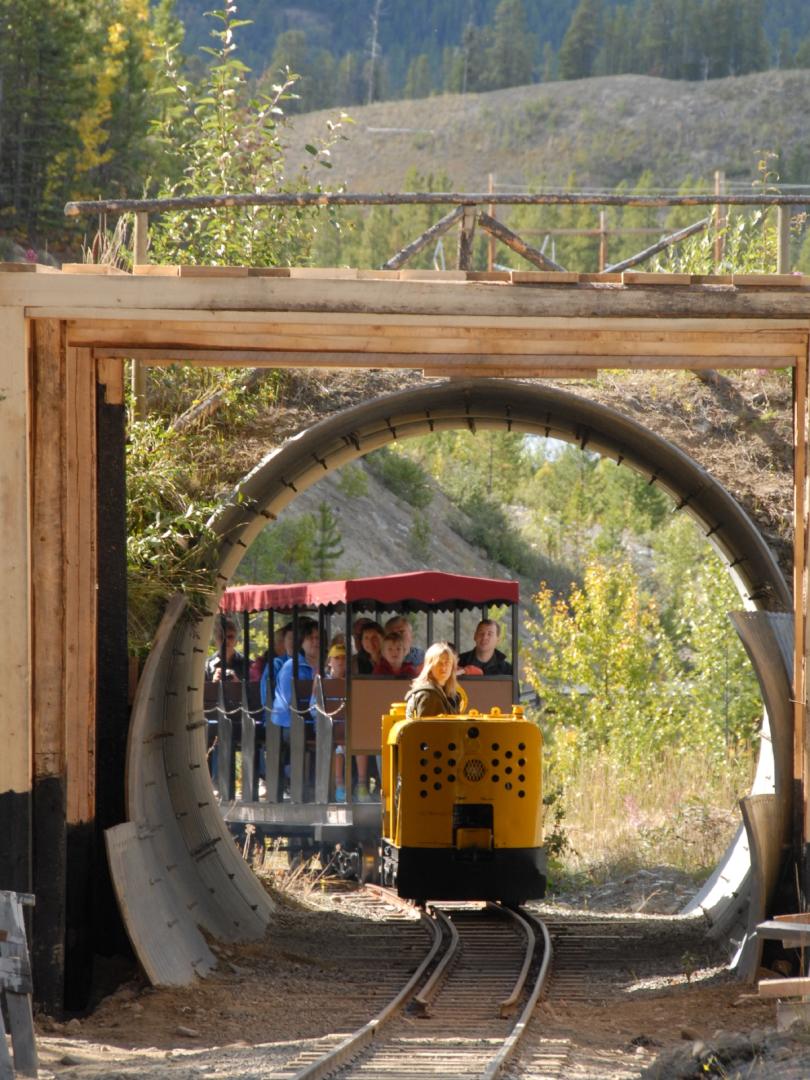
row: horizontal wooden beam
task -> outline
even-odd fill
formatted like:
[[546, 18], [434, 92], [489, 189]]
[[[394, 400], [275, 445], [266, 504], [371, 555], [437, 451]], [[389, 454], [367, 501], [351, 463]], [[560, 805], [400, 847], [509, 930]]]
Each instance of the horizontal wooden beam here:
[[441, 378], [458, 379], [481, 378], [508, 378], [517, 374], [522, 378], [533, 378], [569, 380], [582, 379], [593, 379], [600, 371], [596, 368], [588, 368], [542, 367], [521, 369], [519, 373], [504, 365], [481, 365], [446, 369], [438, 368], [427, 368], [422, 371], [423, 377], [427, 379]]
[[[718, 194], [659, 195], [618, 194], [614, 192], [594, 193], [560, 192], [510, 194], [489, 192], [473, 193], [451, 192], [343, 193], [277, 193], [259, 194], [255, 193], [137, 199], [81, 200], [68, 202], [65, 207], [66, 217], [87, 214], [139, 212], [150, 213], [189, 209], [272, 206], [283, 207], [369, 206], [390, 205], [577, 205], [642, 207], [711, 206], [718, 203]], [[806, 196], [799, 194], [746, 194], [723, 194], [721, 204], [744, 206], [789, 205], [806, 206]]]
[[120, 348], [108, 346], [94, 350], [99, 359], [112, 357], [137, 359], [148, 365], [157, 366], [186, 362], [215, 367], [242, 366], [289, 368], [365, 369], [374, 368], [435, 370], [451, 367], [476, 371], [481, 367], [496, 367], [500, 370], [517, 374], [524, 370], [556, 368], [589, 369], [676, 370], [757, 368], [778, 369], [795, 366], [796, 354], [716, 355], [711, 356], [674, 354], [665, 355], [600, 353], [525, 353], [506, 356], [502, 353], [456, 354], [397, 353], [368, 351], [352, 352], [221, 349]]
[[810, 977], [797, 977], [795, 978], [780, 978], [764, 980], [760, 980], [758, 984], [758, 995], [765, 998], [802, 997], [810, 997]]
[[[432, 334], [434, 327], [484, 330], [601, 331], [618, 333], [648, 331], [660, 334], [678, 332], [768, 334], [778, 331], [810, 332], [810, 319], [787, 319], [683, 317], [664, 321], [659, 317], [616, 316], [612, 318], [597, 314], [591, 316], [507, 315], [488, 315], [416, 312], [412, 313], [357, 313], [340, 310], [292, 311], [184, 310], [175, 308], [157, 308], [148, 313], [141, 311], [126, 311], [123, 318], [116, 310], [102, 309], [75, 314], [68, 324], [69, 333], [110, 329], [122, 337], [133, 321], [159, 324], [166, 329], [216, 330], [224, 334], [280, 332], [289, 325], [293, 332], [305, 327], [307, 333], [331, 333], [336, 328], [384, 329], [397, 332]], [[34, 312], [26, 310], [27, 317], [34, 317]]]

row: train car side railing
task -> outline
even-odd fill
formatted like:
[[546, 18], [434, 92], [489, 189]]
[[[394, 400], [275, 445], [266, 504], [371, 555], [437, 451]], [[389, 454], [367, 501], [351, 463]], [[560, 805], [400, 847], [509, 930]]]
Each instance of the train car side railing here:
[[[206, 682], [204, 700], [212, 781], [221, 803], [284, 803], [286, 790], [293, 804], [311, 803], [326, 804], [334, 800], [335, 756], [343, 742], [336, 739], [335, 722], [346, 718], [346, 681], [315, 676], [314, 680], [296, 681], [296, 706], [290, 706], [289, 757], [285, 762], [282, 728], [271, 722], [269, 709], [263, 707], [257, 680]], [[381, 676], [353, 676], [352, 683], [351, 721], [355, 730], [351, 754], [375, 756], [380, 753], [380, 718], [394, 702], [403, 700], [409, 686], [408, 680]], [[470, 700], [470, 707], [486, 713], [497, 707], [505, 711], [511, 710], [513, 683], [511, 675], [462, 679]], [[351, 804], [351, 760], [345, 760], [347, 801]]]
[[[342, 680], [323, 680], [317, 675], [313, 681], [299, 680], [296, 685], [297, 700], [311, 702], [307, 709], [291, 707], [289, 762], [284, 762], [282, 728], [270, 722], [269, 713], [261, 703], [259, 684], [254, 681], [206, 682], [204, 700], [212, 779], [221, 802], [283, 802], [286, 780], [291, 803], [328, 803], [333, 796], [332, 781], [335, 749], [334, 720], [345, 709], [345, 700], [341, 695]], [[285, 764], [289, 764], [289, 774], [285, 778]], [[314, 768], [310, 767], [310, 757], [314, 758]]]

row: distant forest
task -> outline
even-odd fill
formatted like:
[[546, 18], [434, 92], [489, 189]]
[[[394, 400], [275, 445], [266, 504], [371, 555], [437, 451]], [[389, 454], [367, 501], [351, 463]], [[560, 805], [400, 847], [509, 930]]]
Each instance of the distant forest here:
[[[286, 65], [302, 76], [291, 112], [442, 93], [480, 92], [535, 82], [627, 73], [691, 80], [727, 77], [771, 68], [810, 67], [810, 4], [805, 0], [408, 0], [301, 0], [281, 6], [262, 0], [239, 0], [239, 16], [254, 21], [241, 55], [256, 77], [273, 80]], [[185, 50], [191, 56], [205, 43], [208, 30], [199, 0], [177, 0], [176, 11], [186, 29]]]
[[[76, 227], [65, 222], [62, 209], [69, 198], [254, 189], [282, 182], [284, 151], [275, 141], [286, 114], [321, 108], [341, 108], [389, 98], [417, 98], [446, 92], [473, 93], [543, 81], [637, 72], [674, 79], [711, 79], [781, 67], [810, 66], [810, 2], [804, 0], [600, 0], [294, 0], [283, 5], [264, 0], [225, 0], [213, 11], [201, 0], [0, 0], [0, 259], [44, 258], [49, 244], [62, 251], [76, 244]], [[308, 145], [314, 164], [328, 166], [327, 153]], [[804, 165], [780, 173], [789, 180], [806, 173]], [[286, 67], [301, 78], [285, 81]]]

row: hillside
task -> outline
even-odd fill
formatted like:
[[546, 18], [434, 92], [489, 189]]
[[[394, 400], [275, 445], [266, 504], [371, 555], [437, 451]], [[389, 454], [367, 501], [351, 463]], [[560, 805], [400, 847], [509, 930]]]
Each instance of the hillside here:
[[[696, 460], [730, 491], [754, 520], [777, 557], [789, 581], [792, 570], [792, 403], [790, 378], [783, 372], [728, 372], [720, 376], [698, 378], [688, 372], [603, 372], [595, 380], [551, 383], [561, 389], [615, 408], [673, 442]], [[313, 511], [324, 497], [338, 516], [347, 554], [338, 572], [384, 572], [429, 566], [461, 572], [513, 576], [487, 561], [483, 553], [467, 545], [446, 527], [447, 501], [437, 492], [428, 510], [432, 526], [427, 555], [418, 559], [409, 548], [407, 534], [413, 511], [369, 476], [369, 490], [361, 505], [340, 495], [334, 482], [322, 482], [294, 503], [293, 514]], [[289, 379], [281, 407], [257, 419], [253, 432], [235, 448], [232, 465], [246, 473], [267, 451], [268, 445], [277, 445], [320, 418], [368, 399], [421, 384], [418, 373], [381, 371], [376, 373], [334, 372], [327, 383], [309, 373], [297, 372]], [[550, 563], [547, 576], [556, 584], [565, 584], [571, 575]], [[366, 516], [378, 523], [378, 531], [365, 528]], [[537, 583], [526, 582], [522, 591], [527, 596]], [[251, 575], [247, 559], [240, 573]]]
[[[447, 173], [457, 191], [485, 191], [490, 171], [501, 184], [564, 186], [572, 172], [576, 173], [577, 186], [606, 190], [649, 169], [658, 184], [672, 189], [688, 176], [709, 178], [715, 169], [724, 169], [729, 177], [752, 178], [763, 150], [781, 151], [787, 158], [800, 154], [806, 144], [806, 117], [810, 99], [810, 70], [764, 72], [751, 75], [693, 83], [629, 75], [523, 86], [480, 94], [444, 95], [419, 100], [393, 101], [352, 108], [347, 141], [340, 142], [332, 152], [334, 167], [327, 181], [331, 189], [343, 182], [349, 191], [401, 190], [407, 170], [412, 166], [424, 175]], [[288, 164], [294, 167], [304, 163], [303, 145], [316, 139], [335, 110], [327, 110], [296, 117]]]

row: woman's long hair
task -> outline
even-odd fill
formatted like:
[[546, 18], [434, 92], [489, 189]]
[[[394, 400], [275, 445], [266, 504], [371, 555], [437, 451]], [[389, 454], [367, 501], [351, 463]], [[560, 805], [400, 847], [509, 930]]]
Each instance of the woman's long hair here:
[[[440, 686], [448, 697], [452, 698], [458, 695], [458, 685], [456, 679], [456, 654], [452, 646], [447, 642], [438, 642], [430, 646], [426, 651], [421, 672], [412, 682], [411, 689], [415, 690], [426, 687], [435, 687]], [[449, 656], [452, 662], [451, 673], [443, 687], [434, 676], [432, 672], [438, 661], [444, 655]]]

